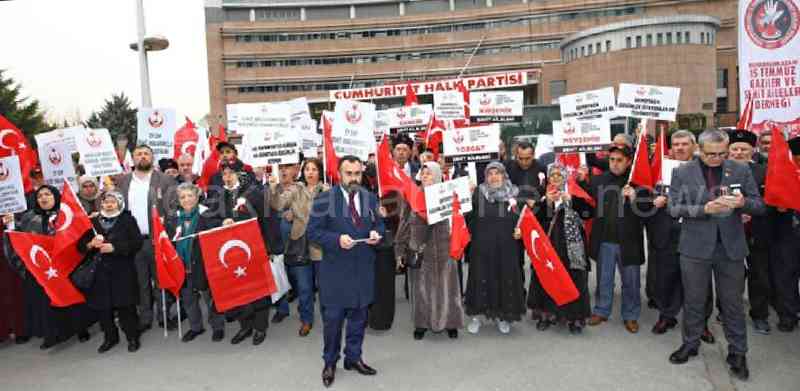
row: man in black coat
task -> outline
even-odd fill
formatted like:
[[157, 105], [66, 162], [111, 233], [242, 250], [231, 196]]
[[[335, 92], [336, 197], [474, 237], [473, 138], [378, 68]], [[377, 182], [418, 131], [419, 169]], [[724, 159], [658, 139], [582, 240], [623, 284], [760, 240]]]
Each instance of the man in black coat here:
[[589, 254], [598, 263], [596, 303], [588, 325], [595, 326], [609, 320], [613, 304], [615, 271], [619, 267], [622, 281], [622, 317], [626, 329], [631, 333], [637, 333], [639, 328], [638, 321], [641, 312], [640, 281], [640, 268], [644, 261], [643, 227], [644, 220], [651, 212], [653, 205], [649, 190], [633, 187], [628, 181], [634, 152], [626, 146], [612, 146], [609, 150], [609, 171], [592, 179], [588, 191], [596, 201], [595, 218], [590, 239]]

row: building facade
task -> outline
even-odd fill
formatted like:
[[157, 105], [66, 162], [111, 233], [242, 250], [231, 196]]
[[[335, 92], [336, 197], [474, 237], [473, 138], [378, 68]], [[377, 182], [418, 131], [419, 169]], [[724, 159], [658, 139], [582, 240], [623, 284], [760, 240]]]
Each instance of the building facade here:
[[[390, 85], [411, 80], [422, 81], [511, 72], [526, 72], [525, 99], [527, 105], [551, 105], [561, 95], [628, 82], [682, 87], [679, 115], [705, 118], [709, 125], [727, 126], [735, 123], [738, 110], [736, 0], [593, 1], [589, 0], [411, 0], [206, 0], [206, 32], [212, 120], [225, 121], [225, 104], [278, 101], [307, 96], [315, 113], [331, 107], [330, 91]], [[402, 104], [402, 98], [374, 98], [380, 108]], [[420, 100], [427, 103], [432, 97], [423, 95]]]

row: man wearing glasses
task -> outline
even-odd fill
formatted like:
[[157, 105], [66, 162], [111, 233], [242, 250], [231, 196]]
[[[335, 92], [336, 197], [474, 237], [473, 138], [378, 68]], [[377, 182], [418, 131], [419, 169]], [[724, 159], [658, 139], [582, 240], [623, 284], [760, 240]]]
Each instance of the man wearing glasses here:
[[744, 288], [745, 270], [743, 260], [749, 253], [741, 214], [760, 215], [764, 213], [765, 207], [749, 168], [739, 163], [727, 160], [729, 139], [727, 133], [714, 129], [708, 129], [699, 136], [700, 158], [686, 163], [674, 170], [670, 188], [669, 207], [671, 215], [682, 220], [679, 248], [684, 294], [683, 345], [668, 358], [674, 364], [682, 364], [688, 361], [689, 357], [697, 355], [705, 323], [706, 300], [708, 293], [708, 282], [713, 272], [717, 294], [719, 299], [724, 329], [729, 345], [727, 360], [732, 374], [742, 380], [747, 380], [749, 373], [745, 356], [747, 352], [747, 335], [742, 296]]

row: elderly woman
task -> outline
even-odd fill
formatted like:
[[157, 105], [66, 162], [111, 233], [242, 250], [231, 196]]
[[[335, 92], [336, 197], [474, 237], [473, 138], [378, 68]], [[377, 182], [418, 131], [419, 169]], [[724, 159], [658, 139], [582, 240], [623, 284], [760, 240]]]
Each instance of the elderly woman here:
[[96, 177], [85, 175], [79, 177], [78, 182], [79, 187], [78, 194], [78, 198], [83, 208], [87, 214], [91, 216], [98, 211], [99, 206], [97, 201], [99, 193], [99, 183]]
[[116, 315], [128, 341], [128, 352], [136, 352], [140, 347], [138, 326], [139, 322], [136, 307], [139, 301], [137, 277], [134, 258], [144, 242], [136, 221], [129, 211], [124, 210], [124, 197], [116, 191], [108, 191], [99, 196], [100, 204], [99, 215], [92, 219], [94, 231], [90, 231], [78, 242], [78, 249], [89, 257], [95, 257], [97, 264], [93, 283], [86, 293], [87, 305], [97, 313], [104, 336], [104, 341], [98, 349], [98, 353], [105, 353], [118, 344], [120, 340], [118, 329], [114, 321]]
[[179, 204], [176, 215], [168, 218], [165, 224], [167, 235], [175, 241], [175, 248], [185, 267], [186, 276], [184, 285], [180, 293], [182, 303], [190, 324], [190, 330], [185, 333], [182, 338], [182, 342], [189, 342], [205, 332], [200, 304], [201, 297], [206, 304], [209, 324], [212, 330], [212, 342], [218, 342], [224, 340], [224, 316], [216, 311], [213, 302], [206, 277], [203, 257], [196, 234], [219, 226], [221, 221], [208, 212], [206, 207], [198, 204], [200, 196], [200, 188], [185, 181], [176, 188]]
[[[430, 225], [415, 213], [404, 203], [395, 239], [395, 251], [398, 267], [404, 262], [409, 268], [409, 278], [414, 325], [415, 329], [413, 335], [416, 340], [421, 340], [429, 329], [436, 333], [446, 329], [450, 338], [458, 338], [458, 329], [463, 327], [463, 314], [456, 262], [449, 257], [450, 226], [447, 220]], [[439, 165], [434, 162], [427, 162], [423, 164], [421, 178], [422, 186], [426, 187], [442, 181], [442, 173]], [[410, 263], [410, 257], [416, 257], [421, 261], [416, 269]]]
[[567, 190], [567, 169], [559, 164], [552, 164], [548, 170], [548, 182], [544, 205], [537, 211], [537, 218], [546, 232], [563, 265], [568, 271], [580, 295], [578, 299], [559, 307], [543, 289], [535, 273], [532, 275], [528, 305], [531, 309], [540, 311], [541, 317], [537, 324], [537, 329], [544, 331], [559, 320], [566, 320], [571, 334], [581, 334], [586, 319], [591, 315], [590, 300], [588, 290], [588, 275], [590, 268], [587, 255], [586, 236], [583, 225], [583, 219], [591, 216], [592, 208], [583, 198], [571, 197]]
[[[57, 308], [50, 305], [50, 300], [43, 288], [26, 268], [24, 263], [14, 250], [7, 236], [4, 237], [4, 249], [6, 258], [11, 266], [23, 279], [24, 313], [24, 336], [33, 337], [41, 337], [45, 341], [41, 344], [40, 349], [48, 349], [68, 339], [77, 333], [79, 341], [84, 342], [89, 340], [90, 334], [86, 331], [86, 327], [93, 322], [93, 313], [83, 304], [75, 305], [65, 308]], [[7, 229], [49, 235], [54, 235], [56, 231], [55, 221], [60, 209], [60, 192], [54, 186], [43, 185], [34, 192], [32, 208], [20, 215], [18, 222], [11, 214], [3, 216], [3, 221], [6, 225]]]
[[524, 277], [519, 258], [520, 250], [519, 231], [516, 227], [522, 203], [518, 206], [516, 200], [519, 190], [509, 179], [504, 166], [498, 162], [492, 162], [486, 166], [484, 173], [485, 181], [474, 191], [472, 199], [473, 211], [466, 216], [468, 227], [472, 237], [471, 246], [469, 253], [469, 270], [465, 303], [467, 315], [473, 317], [467, 329], [472, 334], [478, 333], [481, 325], [480, 315], [491, 321], [495, 321], [501, 333], [506, 334], [510, 332], [510, 323], [521, 320], [526, 311], [523, 291]]

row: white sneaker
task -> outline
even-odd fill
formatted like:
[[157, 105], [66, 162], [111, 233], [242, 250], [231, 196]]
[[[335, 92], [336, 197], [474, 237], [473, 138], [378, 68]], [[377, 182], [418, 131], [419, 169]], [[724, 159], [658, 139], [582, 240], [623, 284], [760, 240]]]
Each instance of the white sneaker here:
[[507, 334], [510, 332], [511, 328], [510, 324], [508, 322], [504, 321], [498, 321], [497, 324], [498, 330], [503, 334]]
[[477, 317], [473, 317], [470, 323], [468, 324], [467, 329], [471, 334], [477, 334], [479, 331], [481, 326], [481, 322], [479, 318]]

